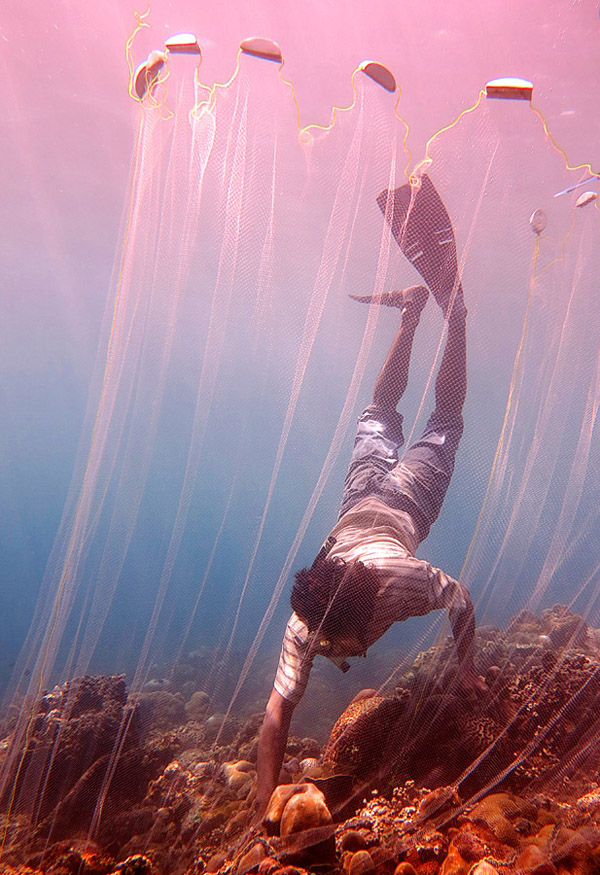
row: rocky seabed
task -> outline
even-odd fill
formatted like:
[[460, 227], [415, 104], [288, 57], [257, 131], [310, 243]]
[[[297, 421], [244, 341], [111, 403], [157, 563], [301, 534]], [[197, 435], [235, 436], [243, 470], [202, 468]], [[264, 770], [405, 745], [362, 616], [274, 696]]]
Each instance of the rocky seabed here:
[[559, 604], [537, 616], [523, 611], [503, 630], [483, 626], [477, 633], [477, 668], [485, 678], [489, 691], [477, 701], [466, 700], [457, 687], [452, 641], [420, 654], [392, 691], [362, 690], [339, 717], [325, 746], [310, 737], [290, 739], [278, 787], [261, 826], [252, 826], [260, 713], [236, 717], [225, 724], [193, 671], [193, 658], [168, 679], [128, 696], [123, 676], [78, 678], [54, 688], [41, 698], [20, 748], [15, 749], [17, 715], [10, 716], [0, 748], [6, 790], [0, 799], [1, 875], [286, 875], [513, 875], [600, 875], [600, 632]]

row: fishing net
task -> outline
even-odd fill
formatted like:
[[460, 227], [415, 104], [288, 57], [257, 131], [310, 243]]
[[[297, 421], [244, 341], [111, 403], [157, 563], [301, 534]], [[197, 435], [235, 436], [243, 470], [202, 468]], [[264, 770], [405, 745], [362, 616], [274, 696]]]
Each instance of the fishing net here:
[[[274, 856], [273, 865], [359, 867], [345, 854], [370, 852], [368, 866], [392, 871], [397, 862], [434, 874], [453, 854], [466, 871], [482, 860], [503, 870], [596, 871], [599, 766], [600, 616], [598, 561], [600, 463], [596, 414], [600, 402], [597, 215], [592, 166], [572, 166], [529, 94], [480, 92], [415, 155], [396, 85], [377, 64], [354, 70], [352, 103], [334, 109], [328, 124], [307, 125], [279, 58], [269, 60], [262, 52], [241, 51], [228, 82], [204, 85], [198, 53], [172, 51], [141, 79], [128, 190], [90, 397], [72, 482], [29, 634], [5, 698], [1, 793], [6, 866], [30, 859], [41, 868], [61, 840], [88, 873], [90, 856], [146, 854], [160, 872], [215, 871], [243, 857], [240, 874]], [[488, 690], [472, 700], [461, 693], [447, 612], [439, 611], [395, 625], [344, 673], [326, 659], [316, 658], [306, 695], [294, 714], [281, 780], [303, 796], [322, 789], [329, 813], [290, 828], [270, 809], [270, 831], [281, 832], [268, 847], [250, 838], [258, 732], [277, 666], [294, 570], [310, 565], [337, 517], [356, 426], [401, 319], [399, 310], [354, 301], [349, 296], [376, 296], [422, 281], [396, 241], [385, 193], [410, 184], [416, 192], [426, 178], [434, 184], [452, 220], [467, 309], [468, 385], [464, 432], [443, 511], [417, 554], [468, 586], [476, 613], [475, 666]], [[420, 435], [430, 414], [448, 323], [430, 295], [415, 336], [408, 389], [401, 400], [406, 447]]]

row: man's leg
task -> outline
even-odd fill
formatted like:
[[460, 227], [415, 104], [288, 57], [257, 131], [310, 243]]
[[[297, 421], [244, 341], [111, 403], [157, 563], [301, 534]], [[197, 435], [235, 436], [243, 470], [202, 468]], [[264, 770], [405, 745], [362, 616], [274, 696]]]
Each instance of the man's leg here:
[[389, 409], [395, 410], [400, 399], [404, 393], [407, 385], [413, 338], [424, 305], [428, 296], [428, 290], [422, 286], [414, 286], [395, 295], [403, 294], [403, 302], [400, 326], [376, 381], [373, 394], [373, 404]]
[[407, 449], [402, 458], [386, 478], [385, 487], [395, 498], [398, 507], [405, 509], [413, 508], [412, 514], [418, 525], [419, 540], [423, 540], [440, 512], [453, 473], [456, 454], [463, 429], [462, 410], [466, 394], [466, 310], [462, 301], [450, 313], [445, 347], [435, 386], [435, 408], [421, 437]]
[[[466, 395], [466, 311], [458, 269], [454, 232], [444, 205], [428, 177], [423, 177], [417, 190], [406, 184], [393, 192], [383, 192], [378, 201], [392, 227], [392, 232], [400, 247], [431, 289], [448, 322], [446, 343], [435, 385], [435, 408], [420, 439], [410, 446], [385, 481], [385, 488], [397, 497], [398, 506], [404, 508], [406, 501], [414, 510], [414, 517], [418, 522], [421, 541], [426, 536], [432, 523], [437, 519], [453, 472], [456, 453], [463, 429], [462, 410]], [[393, 209], [391, 216], [389, 210], [391, 196]]]
[[339, 517], [343, 515], [362, 499], [377, 492], [382, 478], [386, 476], [398, 462], [399, 450], [404, 442], [402, 430], [402, 417], [396, 410], [396, 406], [406, 386], [414, 333], [423, 307], [428, 297], [428, 290], [421, 285], [375, 297], [356, 298], [357, 300], [401, 308], [402, 313], [401, 324], [376, 382], [372, 402], [359, 417], [353, 451], [345, 482]]
[[455, 302], [448, 320], [448, 330], [445, 347], [435, 386], [435, 415], [442, 420], [451, 419], [461, 415], [466, 395], [467, 386], [466, 363], [466, 319], [467, 311], [461, 298]]

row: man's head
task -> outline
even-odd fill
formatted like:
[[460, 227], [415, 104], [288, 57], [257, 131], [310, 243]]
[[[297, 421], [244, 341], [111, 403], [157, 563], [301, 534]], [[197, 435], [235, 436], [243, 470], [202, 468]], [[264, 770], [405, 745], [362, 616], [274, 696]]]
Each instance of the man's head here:
[[295, 581], [291, 596], [291, 606], [312, 633], [317, 631], [320, 641], [334, 643], [341, 640], [358, 642], [358, 652], [365, 650], [367, 627], [372, 617], [379, 584], [377, 572], [358, 561], [348, 564], [338, 558], [317, 558], [311, 567], [302, 569], [295, 574]]

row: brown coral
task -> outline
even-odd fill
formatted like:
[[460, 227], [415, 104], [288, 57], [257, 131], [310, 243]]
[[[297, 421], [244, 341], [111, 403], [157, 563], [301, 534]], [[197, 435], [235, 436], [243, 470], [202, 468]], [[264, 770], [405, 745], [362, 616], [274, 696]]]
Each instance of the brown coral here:
[[367, 696], [356, 696], [334, 725], [324, 753], [324, 761], [332, 764], [340, 770], [345, 769], [350, 770], [361, 776], [369, 773], [378, 761], [381, 754], [383, 739], [400, 716], [404, 709], [406, 697], [384, 697], [375, 694]]

